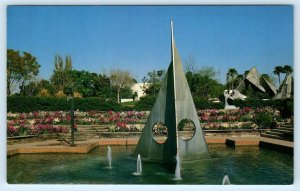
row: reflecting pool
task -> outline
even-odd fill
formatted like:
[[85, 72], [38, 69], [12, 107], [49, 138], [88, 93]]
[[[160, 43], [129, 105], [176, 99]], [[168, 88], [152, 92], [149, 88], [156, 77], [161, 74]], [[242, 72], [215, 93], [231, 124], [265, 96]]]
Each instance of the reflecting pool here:
[[223, 144], [209, 144], [208, 146], [212, 158], [198, 161], [181, 161], [181, 180], [175, 182], [174, 177], [175, 172], [171, 171], [162, 164], [156, 163], [143, 162], [142, 157], [143, 169], [141, 176], [135, 176], [137, 165], [137, 156], [131, 156], [135, 146], [111, 146], [112, 157], [111, 164], [112, 168], [108, 169], [107, 154], [107, 146], [101, 146], [96, 148], [87, 154], [21, 154], [7, 158], [7, 175], [8, 183], [13, 184], [24, 183], [67, 184], [71, 183], [86, 184], [200, 184], [206, 184], [221, 185], [224, 175], [228, 175], [231, 184], [293, 184], [293, 156], [276, 151], [260, 148], [256, 146], [230, 147]]

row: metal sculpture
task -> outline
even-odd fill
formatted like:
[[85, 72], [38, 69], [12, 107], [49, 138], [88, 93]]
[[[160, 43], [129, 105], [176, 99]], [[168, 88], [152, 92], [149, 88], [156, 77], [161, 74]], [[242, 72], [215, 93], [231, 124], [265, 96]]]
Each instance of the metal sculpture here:
[[[183, 69], [180, 57], [174, 41], [173, 24], [171, 20], [171, 62], [161, 86], [158, 96], [149, 116], [146, 123], [134, 153], [137, 154], [141, 154], [144, 161], [144, 159], [168, 162], [175, 165], [177, 153], [182, 160], [192, 160], [206, 158], [209, 156], [206, 142], [202, 130], [192, 96]], [[193, 136], [188, 140], [184, 140], [179, 137], [178, 125], [181, 121], [187, 119], [194, 124], [195, 127]], [[153, 126], [158, 123], [162, 123], [167, 127], [168, 133], [167, 138], [164, 143], [157, 142], [153, 137]]]

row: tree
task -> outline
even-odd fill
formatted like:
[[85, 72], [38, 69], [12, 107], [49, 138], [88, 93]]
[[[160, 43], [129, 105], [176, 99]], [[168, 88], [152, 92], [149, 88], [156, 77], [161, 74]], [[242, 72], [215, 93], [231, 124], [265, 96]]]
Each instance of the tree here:
[[55, 56], [54, 63], [55, 67], [54, 71], [50, 79], [51, 82], [56, 86], [56, 90], [59, 91], [63, 91], [65, 87], [73, 86], [71, 77], [72, 65], [71, 57], [69, 56], [68, 55], [65, 59], [65, 65], [62, 57], [58, 54], [56, 55]]
[[130, 87], [134, 82], [134, 80], [131, 73], [128, 71], [124, 70], [124, 71], [119, 69], [115, 69], [110, 71], [110, 77], [111, 85], [116, 89], [117, 95], [117, 101], [120, 102], [120, 92], [123, 88]]
[[110, 82], [109, 78], [105, 75], [90, 72], [82, 70], [83, 71], [73, 70], [72, 69], [71, 75], [71, 79], [73, 83], [74, 91], [78, 91], [83, 97], [97, 97], [95, 96], [106, 98], [110, 97], [111, 90], [110, 86]]
[[144, 77], [143, 81], [145, 82], [154, 84], [159, 83], [162, 81], [165, 75], [165, 70], [157, 70], [159, 71], [153, 70], [152, 72], [148, 72], [147, 75], [147, 77]]
[[23, 91], [24, 91], [23, 93], [28, 96], [32, 96], [34, 95], [36, 91], [37, 85], [38, 80], [34, 78], [35, 79], [30, 80], [25, 86]]
[[189, 72], [193, 73], [193, 74], [197, 72], [197, 66], [196, 68], [197, 61], [195, 57], [193, 56], [189, 56], [185, 61], [185, 65], [184, 63], [185, 68], [185, 72]]
[[209, 67], [205, 66], [201, 68], [198, 72], [199, 75], [203, 76], [207, 76], [212, 79], [215, 79], [216, 75], [215, 69], [213, 67]]
[[19, 51], [15, 51], [11, 49], [8, 49], [7, 52], [7, 95], [10, 95], [11, 93], [11, 89], [13, 84], [15, 84], [15, 82], [17, 79], [17, 68], [18, 64], [22, 62], [21, 59], [22, 59], [19, 53]]
[[20, 94], [21, 92], [24, 96], [25, 94], [25, 85], [32, 80], [38, 75], [40, 66], [37, 61], [36, 57], [32, 56], [30, 53], [26, 52], [22, 52], [22, 54], [18, 51], [13, 50], [8, 48], [7, 53], [7, 95], [11, 95], [11, 85], [14, 83], [18, 83], [21, 89], [20, 90]]
[[96, 79], [97, 75], [96, 73], [91, 73], [87, 71], [81, 70], [83, 71], [73, 70], [71, 73], [71, 78], [73, 82], [73, 85], [74, 91], [77, 91], [81, 93], [83, 97], [94, 97], [96, 96], [96, 92], [95, 88], [94, 79], [95, 77]]
[[96, 96], [98, 96], [106, 98], [111, 98], [112, 96], [112, 89], [109, 77], [107, 75], [103, 74], [99, 74], [93, 78], [93, 81], [95, 89]]
[[233, 81], [233, 87], [237, 87], [242, 80], [244, 80], [244, 75], [240, 74], [239, 73]]
[[51, 96], [48, 91], [47, 89], [41, 89], [39, 93], [38, 92], [37, 97], [50, 97]]
[[66, 56], [65, 61], [65, 70], [70, 71], [72, 70], [72, 61], [70, 56]]
[[227, 73], [226, 76], [226, 80], [229, 82], [231, 82], [231, 89], [233, 89], [234, 78], [235, 79], [237, 77], [238, 73], [236, 70], [237, 69], [231, 68], [230, 68]]
[[209, 100], [209, 98], [218, 97], [223, 94], [223, 91], [224, 89], [222, 85], [218, 83], [216, 79], [213, 79], [212, 75], [209, 75], [215, 72], [212, 72], [206, 73], [199, 71], [198, 73], [194, 73], [194, 74], [190, 71], [186, 73], [186, 77], [192, 94], [194, 98], [199, 98], [207, 100]]
[[55, 88], [54, 85], [48, 80], [42, 79], [38, 82], [37, 87], [36, 89], [40, 91], [43, 89], [46, 89], [50, 95], [54, 95], [56, 91], [55, 92]]
[[[30, 53], [24, 52], [23, 53], [23, 60], [22, 64], [20, 68], [20, 77], [21, 87], [25, 87], [27, 81], [28, 83], [31, 79], [32, 80], [38, 75], [40, 66], [36, 60], [36, 57], [32, 56]], [[22, 90], [25, 91], [25, 89]]]
[[71, 78], [71, 74], [73, 66], [72, 65], [72, 61], [70, 56], [66, 56], [65, 61], [65, 70], [64, 68], [65, 72], [64, 70], [65, 74], [65, 82], [66, 86], [70, 86], [74, 85], [72, 80]]
[[282, 73], [284, 73], [288, 75], [289, 74], [293, 72], [293, 71], [292, 67], [288, 65], [284, 65]]
[[280, 86], [280, 74], [283, 73], [283, 67], [279, 66], [276, 66], [274, 69], [273, 73], [278, 76], [279, 84]]
[[26, 95], [36, 96], [43, 97], [43, 95], [48, 95], [45, 97], [49, 97], [55, 94], [55, 87], [50, 82], [50, 81], [43, 79], [39, 80], [37, 80], [32, 82], [27, 85], [25, 89], [26, 89]]
[[147, 77], [145, 77], [142, 79], [143, 83], [149, 83], [143, 87], [143, 90], [145, 94], [149, 95], [153, 95], [153, 96], [157, 95], [160, 89], [161, 83], [163, 80], [165, 76], [166, 71], [164, 70], [159, 70], [157, 71], [153, 70], [152, 72], [148, 72], [147, 75]]

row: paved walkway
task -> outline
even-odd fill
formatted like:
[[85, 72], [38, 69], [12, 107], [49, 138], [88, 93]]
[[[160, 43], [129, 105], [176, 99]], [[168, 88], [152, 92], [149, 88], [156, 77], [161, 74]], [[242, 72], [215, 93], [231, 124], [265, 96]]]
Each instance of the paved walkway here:
[[262, 142], [266, 142], [274, 144], [281, 145], [289, 147], [293, 147], [292, 148], [294, 147], [294, 142], [286, 141], [275, 139], [264, 137], [260, 137], [260, 141]]
[[[65, 141], [57, 141], [57, 139], [48, 140], [32, 142], [28, 142], [22, 143], [23, 142], [12, 144], [7, 145], [7, 156], [10, 156], [21, 153], [88, 153], [92, 149], [100, 145], [136, 145], [139, 138], [106, 138], [83, 140], [79, 141], [75, 141], [76, 146], [70, 147]], [[294, 143], [292, 142], [274, 139], [256, 136], [231, 137], [227, 136], [206, 136], [205, 139], [208, 144], [225, 144], [235, 146], [251, 145], [255, 145], [259, 146], [282, 151], [293, 152]]]

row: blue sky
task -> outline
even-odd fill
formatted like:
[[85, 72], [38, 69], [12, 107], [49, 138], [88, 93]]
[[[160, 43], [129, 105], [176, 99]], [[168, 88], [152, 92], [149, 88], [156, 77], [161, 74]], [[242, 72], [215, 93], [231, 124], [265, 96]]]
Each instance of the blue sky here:
[[229, 68], [236, 68], [240, 74], [256, 65], [259, 72], [271, 74], [276, 65], [293, 65], [293, 6], [143, 6], [8, 6], [7, 13], [7, 48], [29, 52], [36, 56], [40, 65], [40, 78], [49, 79], [54, 69], [54, 56], [58, 53], [64, 56], [68, 55], [72, 57], [74, 70], [86, 70], [98, 73], [106, 72], [113, 68], [118, 68], [130, 70], [139, 82], [149, 71], [163, 69], [167, 69], [170, 62], [170, 18], [174, 20], [174, 34], [177, 47], [183, 63], [189, 57], [194, 57], [197, 61], [197, 67], [212, 66], [221, 72], [221, 81], [225, 82], [225, 75]]

